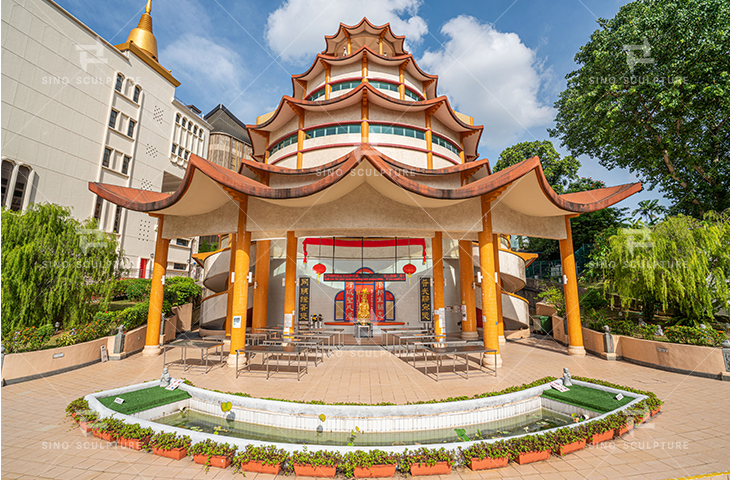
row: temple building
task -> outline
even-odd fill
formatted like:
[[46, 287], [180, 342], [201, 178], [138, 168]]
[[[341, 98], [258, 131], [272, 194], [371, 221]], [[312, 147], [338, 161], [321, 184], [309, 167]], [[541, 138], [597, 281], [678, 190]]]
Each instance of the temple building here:
[[[203, 235], [225, 235], [221, 250], [196, 257], [205, 266], [203, 314], [205, 329], [229, 336], [231, 353], [244, 346], [247, 328], [282, 326], [291, 331], [313, 314], [322, 315], [325, 327], [352, 325], [364, 317], [377, 328], [387, 324], [415, 326], [432, 325], [437, 335], [458, 333], [464, 339], [482, 339], [486, 347], [498, 351], [503, 336], [526, 329], [529, 321], [524, 300], [512, 294], [524, 284], [524, 266], [532, 257], [509, 250], [509, 234], [559, 239], [563, 267], [570, 355], [584, 355], [570, 218], [615, 204], [641, 189], [638, 183], [561, 195], [556, 194], [547, 182], [537, 156], [493, 174], [487, 159], [479, 159], [478, 146], [483, 128], [470, 117], [454, 110], [445, 96], [438, 96], [438, 77], [422, 71], [404, 47], [404, 37], [395, 35], [389, 25], [376, 26], [364, 19], [355, 26], [341, 25], [306, 72], [292, 77], [292, 94], [283, 96], [275, 111], [259, 116], [255, 124], [246, 126], [253, 146], [252, 159], [241, 158], [238, 172], [191, 154], [180, 186], [170, 194], [106, 182], [89, 182], [89, 189], [105, 201], [159, 220], [145, 354], [159, 354], [159, 322], [166, 271], [166, 253], [170, 239]], [[500, 366], [501, 356], [486, 355], [483, 361]]]

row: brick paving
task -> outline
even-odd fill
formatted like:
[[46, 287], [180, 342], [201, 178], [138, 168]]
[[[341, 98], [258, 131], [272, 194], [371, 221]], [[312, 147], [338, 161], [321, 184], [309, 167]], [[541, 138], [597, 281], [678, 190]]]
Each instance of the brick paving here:
[[[268, 382], [261, 373], [244, 374], [237, 379], [231, 368], [217, 368], [207, 374], [172, 370], [173, 376], [184, 376], [200, 387], [228, 391], [243, 391], [255, 396], [307, 400], [401, 403], [477, 393], [529, 382], [548, 375], [560, 376], [564, 367], [569, 367], [572, 374], [596, 378], [655, 392], [665, 403], [660, 414], [647, 424], [618, 440], [560, 458], [552, 457], [547, 461], [521, 466], [511, 463], [506, 468], [480, 472], [459, 468], [443, 478], [427, 477], [423, 480], [462, 480], [519, 478], [530, 479], [664, 479], [730, 471], [730, 383], [661, 371], [622, 362], [608, 362], [592, 356], [577, 358], [568, 356], [562, 347], [550, 341], [526, 339], [504, 345], [502, 351], [503, 366], [497, 378], [486, 372], [475, 374], [469, 380], [450, 374], [443, 375], [438, 383], [386, 351], [378, 350], [339, 351], [298, 381], [292, 376], [274, 376]], [[89, 393], [159, 378], [163, 358], [146, 358], [138, 354], [122, 361], [99, 364], [66, 373], [2, 388], [1, 445], [3, 479], [122, 479], [201, 478], [242, 478], [228, 469], [221, 471], [213, 468], [206, 474], [203, 467], [187, 459], [176, 461], [108, 444], [94, 437], [85, 437], [64, 418], [64, 408], [71, 400]], [[271, 475], [246, 473], [246, 479], [273, 480]], [[727, 473], [714, 478], [727, 478]]]

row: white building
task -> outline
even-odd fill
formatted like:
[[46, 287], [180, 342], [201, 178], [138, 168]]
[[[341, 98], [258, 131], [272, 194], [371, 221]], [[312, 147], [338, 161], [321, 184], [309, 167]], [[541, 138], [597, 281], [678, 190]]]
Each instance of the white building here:
[[[117, 233], [133, 276], [143, 276], [151, 267], [157, 220], [145, 214], [129, 211], [96, 197], [88, 188], [89, 180], [159, 192], [173, 192], [181, 182], [190, 153], [207, 157], [210, 126], [194, 107], [188, 107], [175, 98], [175, 88], [181, 84], [158, 62], [156, 40], [152, 32], [151, 0], [147, 2], [146, 11], [124, 44], [113, 46], [52, 0], [24, 1], [2, 1], [2, 205], [13, 210], [25, 209], [29, 204], [48, 202], [70, 207], [78, 220], [94, 216], [103, 230]], [[194, 239], [175, 239], [170, 244], [168, 272], [173, 274], [188, 272]]]

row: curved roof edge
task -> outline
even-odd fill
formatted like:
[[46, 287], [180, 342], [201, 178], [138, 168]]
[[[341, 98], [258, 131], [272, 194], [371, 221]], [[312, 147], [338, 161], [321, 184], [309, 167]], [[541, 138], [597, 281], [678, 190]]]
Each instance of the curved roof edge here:
[[405, 35], [395, 35], [389, 23], [379, 26], [373, 24], [365, 17], [356, 25], [347, 25], [341, 22], [340, 23], [337, 32], [333, 35], [325, 35], [326, 48], [323, 53], [329, 49], [329, 42], [335, 40], [343, 30], [353, 30], [359, 28], [364, 24], [376, 30], [386, 30], [392, 36], [395, 41], [400, 43], [400, 50], [404, 53], [409, 53], [403, 48], [405, 39]]

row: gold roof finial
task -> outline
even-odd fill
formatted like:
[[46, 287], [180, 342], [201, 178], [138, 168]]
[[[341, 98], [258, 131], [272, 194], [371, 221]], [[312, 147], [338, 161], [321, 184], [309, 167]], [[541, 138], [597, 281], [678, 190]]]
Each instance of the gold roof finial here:
[[157, 47], [157, 42], [153, 32], [151, 12], [152, 6], [152, 0], [148, 0], [145, 8], [145, 12], [141, 17], [137, 27], [130, 32], [127, 41], [129, 43], [133, 43], [151, 56], [155, 61], [159, 62]]

